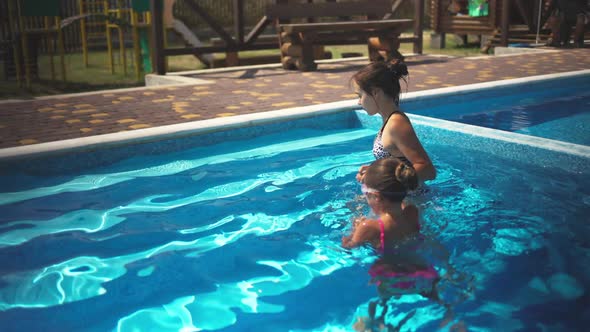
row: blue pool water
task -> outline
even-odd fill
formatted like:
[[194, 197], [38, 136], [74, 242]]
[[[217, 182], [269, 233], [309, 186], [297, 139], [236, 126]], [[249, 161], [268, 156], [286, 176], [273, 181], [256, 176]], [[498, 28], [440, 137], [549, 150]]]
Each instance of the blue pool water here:
[[[359, 166], [373, 160], [369, 149], [380, 119], [367, 117], [361, 112], [346, 112], [299, 121], [130, 147], [0, 164], [0, 326], [5, 331], [352, 331], [354, 323], [366, 316], [368, 303], [378, 297], [367, 273], [375, 256], [369, 249], [343, 250], [339, 243], [354, 217], [367, 210], [354, 177]], [[562, 153], [567, 145], [533, 145], [518, 142], [520, 136], [498, 139], [467, 133], [464, 127], [419, 117], [412, 117], [417, 131], [440, 173], [423, 195], [411, 198], [421, 209], [424, 239], [416, 253], [432, 264], [442, 277], [437, 289], [440, 303], [415, 293], [389, 299], [386, 321], [402, 331], [452, 330], [463, 326], [468, 331], [583, 331], [590, 322], [590, 166], [589, 152]], [[237, 144], [233, 139], [242, 139], [250, 133], [257, 134]], [[290, 125], [288, 138], [280, 127]]]
[[440, 103], [440, 98], [429, 101], [411, 103], [404, 108], [409, 112], [463, 123], [530, 135], [590, 146], [590, 76], [579, 77], [555, 80], [544, 83], [536, 84], [532, 87], [509, 87], [491, 90], [483, 94], [476, 91], [475, 96], [463, 95], [451, 97], [449, 101], [453, 106], [449, 108], [447, 103]]

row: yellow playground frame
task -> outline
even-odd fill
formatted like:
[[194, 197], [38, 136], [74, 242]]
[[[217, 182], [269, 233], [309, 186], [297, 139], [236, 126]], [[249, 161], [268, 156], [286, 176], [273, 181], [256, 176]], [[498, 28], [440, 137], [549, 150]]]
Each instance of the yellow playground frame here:
[[[18, 85], [22, 87], [23, 77], [22, 69], [24, 69], [24, 80], [27, 88], [31, 88], [32, 83], [31, 56], [31, 51], [29, 47], [29, 38], [36, 35], [46, 38], [47, 42], [51, 47], [48, 47], [50, 58], [51, 77], [54, 81], [56, 78], [53, 47], [52, 46], [56, 35], [58, 43], [57, 48], [59, 53], [60, 61], [61, 77], [64, 82], [66, 78], [64, 37], [61, 24], [61, 17], [58, 15], [51, 15], [57, 13], [60, 9], [45, 11], [47, 7], [33, 8], [30, 0], [16, 0], [14, 1], [8, 0], [8, 9], [10, 13], [15, 13], [16, 15], [9, 15], [9, 24], [13, 31], [15, 37], [13, 48], [13, 53]], [[39, 19], [42, 19], [41, 27], [39, 27]]]
[[[19, 87], [25, 85], [29, 90], [32, 86], [34, 63], [34, 54], [30, 42], [31, 38], [39, 38], [46, 44], [50, 61], [51, 79], [55, 81], [57, 76], [54, 57], [57, 52], [60, 60], [60, 77], [62, 81], [66, 82], [65, 45], [63, 29], [74, 22], [80, 21], [80, 34], [84, 65], [89, 67], [89, 39], [98, 37], [106, 41], [111, 73], [115, 73], [113, 29], [117, 31], [119, 44], [119, 58], [123, 73], [127, 76], [127, 63], [125, 37], [131, 37], [133, 52], [132, 60], [137, 81], [141, 80], [141, 73], [151, 71], [151, 62], [149, 32], [152, 20], [150, 11], [149, 0], [78, 0], [78, 7], [79, 15], [62, 18], [59, 0], [8, 0], [7, 4], [10, 30], [12, 34], [12, 44], [16, 76]], [[127, 27], [131, 29], [130, 35], [125, 34]], [[54, 45], [57, 38], [57, 46]]]
[[[124, 26], [120, 22], [129, 22], [128, 27], [131, 26], [133, 50], [133, 62], [137, 80], [141, 80], [142, 65], [142, 44], [145, 44], [144, 50], [149, 53], [149, 44], [147, 31], [151, 25], [151, 15], [149, 11], [149, 1], [145, 0], [116, 0], [112, 1], [106, 0], [79, 0], [79, 10], [82, 17], [92, 17], [93, 14], [102, 14], [103, 19], [92, 22], [87, 22], [83, 19], [80, 26], [81, 30], [83, 59], [86, 67], [89, 65], [88, 54], [89, 47], [88, 42], [90, 37], [96, 37], [103, 33], [106, 37], [107, 49], [109, 60], [109, 66], [111, 73], [115, 73], [114, 51], [112, 33], [113, 30], [117, 31], [119, 44], [119, 57], [124, 75], [127, 75], [127, 60], [125, 42], [125, 33], [124, 29], [128, 26]], [[96, 26], [104, 28], [104, 32], [96, 31]], [[148, 61], [144, 61], [144, 67], [148, 65]]]

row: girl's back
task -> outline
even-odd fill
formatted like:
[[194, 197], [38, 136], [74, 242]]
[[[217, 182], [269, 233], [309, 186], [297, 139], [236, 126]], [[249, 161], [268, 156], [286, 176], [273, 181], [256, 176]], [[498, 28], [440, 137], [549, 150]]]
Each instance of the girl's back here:
[[417, 207], [413, 205], [408, 205], [403, 207], [402, 214], [393, 219], [387, 215], [380, 219], [383, 221], [383, 232], [385, 244], [402, 242], [407, 239], [416, 236], [420, 230], [419, 215]]

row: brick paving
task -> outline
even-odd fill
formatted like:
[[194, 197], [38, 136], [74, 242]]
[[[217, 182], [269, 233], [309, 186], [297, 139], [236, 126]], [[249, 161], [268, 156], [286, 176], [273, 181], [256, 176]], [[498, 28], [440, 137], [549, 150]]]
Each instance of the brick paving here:
[[[191, 77], [207, 80], [210, 84], [150, 87], [119, 91], [115, 90], [89, 94], [55, 96], [31, 100], [0, 102], [0, 148], [6, 148], [81, 137], [91, 136], [235, 115], [331, 102], [355, 98], [349, 84], [350, 76], [368, 61], [361, 60], [321, 64], [315, 72], [286, 71], [280, 68], [246, 69], [242, 68], [221, 72], [206, 72]], [[487, 56], [468, 58], [419, 55], [407, 57], [410, 75], [407, 92], [539, 75], [590, 69], [590, 48], [553, 50], [549, 52], [502, 56]]]

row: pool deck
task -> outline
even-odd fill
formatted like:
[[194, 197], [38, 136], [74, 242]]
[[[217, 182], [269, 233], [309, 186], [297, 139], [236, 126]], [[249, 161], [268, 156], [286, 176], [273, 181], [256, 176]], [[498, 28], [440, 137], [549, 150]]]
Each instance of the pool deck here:
[[[320, 64], [317, 71], [304, 73], [284, 70], [278, 66], [233, 68], [186, 73], [182, 77], [191, 79], [193, 83], [171, 86], [158, 86], [77, 94], [42, 97], [30, 100], [18, 100], [0, 101], [0, 149], [102, 135], [244, 114], [277, 110], [352, 99], [356, 97], [350, 87], [349, 80], [353, 73], [368, 62], [363, 59], [324, 63]], [[577, 49], [564, 49], [513, 55], [472, 57], [466, 58], [429, 55], [411, 55], [407, 57], [410, 75], [407, 86], [407, 92], [411, 92], [470, 84], [590, 69], [590, 48]]]

